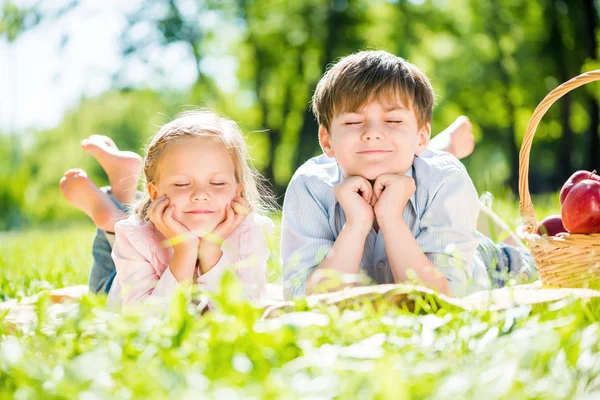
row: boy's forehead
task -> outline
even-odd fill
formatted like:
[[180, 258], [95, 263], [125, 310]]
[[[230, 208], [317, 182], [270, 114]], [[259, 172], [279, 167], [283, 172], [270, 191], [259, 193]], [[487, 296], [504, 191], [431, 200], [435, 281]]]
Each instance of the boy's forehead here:
[[397, 110], [405, 111], [409, 112], [413, 110], [412, 104], [404, 99], [398, 94], [391, 96], [390, 95], [384, 96], [372, 96], [366, 100], [361, 102], [357, 102], [353, 104], [341, 104], [338, 111], [334, 114], [339, 115], [347, 113], [352, 113], [361, 112], [368, 108], [372, 105], [376, 103], [382, 108], [382, 110], [387, 112]]

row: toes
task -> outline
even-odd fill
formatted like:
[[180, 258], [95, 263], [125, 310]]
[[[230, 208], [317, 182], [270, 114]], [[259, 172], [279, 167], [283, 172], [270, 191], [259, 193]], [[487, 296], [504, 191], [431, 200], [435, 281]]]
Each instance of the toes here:
[[114, 149], [118, 149], [115, 143], [110, 137], [102, 135], [94, 134], [86, 138], [87, 139], [82, 140], [81, 145], [84, 150], [88, 150], [89, 147], [95, 148], [99, 148], [105, 151]]

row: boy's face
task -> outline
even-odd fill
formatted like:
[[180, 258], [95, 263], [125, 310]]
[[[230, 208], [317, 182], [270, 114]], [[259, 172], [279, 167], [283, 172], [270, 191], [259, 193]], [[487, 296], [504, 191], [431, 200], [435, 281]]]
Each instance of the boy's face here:
[[379, 175], [390, 173], [404, 174], [411, 168], [414, 156], [419, 155], [426, 149], [430, 138], [430, 123], [419, 128], [414, 110], [400, 103], [391, 104], [375, 100], [366, 103], [361, 109], [351, 112], [340, 113], [333, 118], [329, 132], [322, 126], [319, 132], [320, 144], [325, 154], [330, 157], [335, 157], [345, 178], [349, 176], [361, 176], [369, 180], [375, 180]]

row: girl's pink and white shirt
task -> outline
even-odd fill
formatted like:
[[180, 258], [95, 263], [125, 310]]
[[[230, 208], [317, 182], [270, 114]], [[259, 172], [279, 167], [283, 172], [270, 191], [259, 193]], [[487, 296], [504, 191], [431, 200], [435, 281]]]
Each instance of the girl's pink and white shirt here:
[[[164, 245], [166, 239], [151, 222], [146, 223], [136, 216], [132, 216], [117, 223], [115, 227], [116, 240], [112, 252], [112, 257], [115, 263], [117, 274], [109, 293], [109, 303], [127, 305], [143, 302], [149, 299], [167, 299], [180, 284], [170, 270], [169, 265], [175, 252], [172, 247]], [[224, 272], [228, 269], [232, 269], [244, 285], [247, 296], [252, 300], [261, 301], [266, 297], [266, 264], [270, 254], [266, 238], [273, 228], [273, 222], [268, 218], [252, 212], [231, 236], [225, 240], [221, 247], [223, 255], [216, 265], [208, 272], [197, 277], [196, 282], [203, 285], [210, 291], [215, 291]]]

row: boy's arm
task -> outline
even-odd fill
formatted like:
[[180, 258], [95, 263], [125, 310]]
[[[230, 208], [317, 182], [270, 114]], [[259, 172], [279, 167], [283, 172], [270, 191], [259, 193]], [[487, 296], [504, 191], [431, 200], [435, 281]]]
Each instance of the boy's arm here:
[[[372, 198], [372, 186], [366, 179], [358, 176], [354, 176], [346, 179], [334, 187], [334, 193], [337, 200], [344, 211], [346, 217], [346, 221], [332, 248], [324, 259], [309, 277], [307, 285], [307, 294], [313, 293], [317, 286], [329, 279], [325, 270], [331, 270], [339, 274], [358, 274], [361, 260], [363, 255], [365, 242], [373, 224], [374, 214], [370, 202]], [[335, 276], [334, 281], [327, 291], [339, 290], [343, 284]]]
[[446, 171], [435, 179], [437, 186], [430, 194], [430, 200], [421, 217], [421, 232], [417, 235], [416, 240], [424, 254], [441, 271], [448, 281], [455, 296], [465, 296], [476, 275], [474, 277], [474, 258], [479, 242], [476, 232], [477, 222], [479, 211], [479, 202], [476, 190], [466, 171], [457, 169], [450, 171]]
[[[396, 282], [403, 282], [410, 281], [413, 277], [408, 274], [409, 269], [413, 271], [417, 280], [426, 286], [434, 289], [445, 295], [452, 296], [453, 294], [447, 279], [435, 265], [430, 260], [421, 249], [407, 224], [402, 219], [398, 222], [394, 223], [383, 223], [381, 227], [384, 239], [386, 251], [393, 275]], [[386, 240], [386, 238], [393, 238], [393, 240]], [[402, 242], [402, 246], [397, 244]]]
[[[401, 272], [407, 268], [415, 270], [419, 279], [429, 286], [435, 287], [442, 292], [449, 292], [443, 283], [442, 274], [454, 296], [464, 296], [473, 276], [473, 260], [478, 244], [476, 233], [476, 227], [479, 208], [477, 193], [466, 171], [455, 169], [433, 178], [431, 185], [435, 185], [428, 195], [430, 200], [421, 218], [421, 232], [412, 240], [408, 239], [408, 226], [402, 221], [397, 225], [385, 226], [387, 218], [381, 219], [389, 234], [384, 233], [384, 237], [393, 238], [393, 243], [386, 242], [386, 249], [393, 271]], [[415, 242], [429, 262], [427, 264], [423, 258], [412, 260], [416, 264], [406, 267], [404, 262], [412, 252], [417, 250], [412, 247]], [[393, 265], [392, 258], [401, 264]], [[432, 264], [436, 269], [431, 269]]]
[[452, 295], [447, 279], [423, 252], [413, 235], [411, 230], [403, 219], [402, 215], [404, 208], [415, 191], [415, 184], [413, 179], [404, 175], [392, 174], [385, 174], [378, 177], [374, 185], [376, 203], [374, 208], [378, 223], [383, 234], [386, 252], [395, 282], [406, 282], [412, 278], [408, 272], [412, 270], [417, 281], [446, 295]]
[[[307, 283], [311, 275], [317, 267], [321, 269], [330, 268], [345, 272], [357, 273], [364, 248], [364, 239], [368, 233], [347, 224], [336, 240], [329, 223], [329, 215], [323, 203], [336, 203], [333, 187], [312, 177], [297, 175], [291, 181], [286, 192], [283, 209], [281, 247], [281, 256], [283, 271], [284, 298], [288, 299], [295, 296], [302, 296], [307, 294]], [[313, 288], [309, 285], [308, 292]]]

